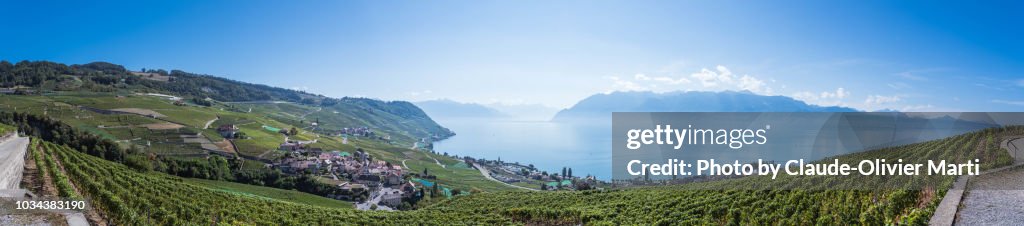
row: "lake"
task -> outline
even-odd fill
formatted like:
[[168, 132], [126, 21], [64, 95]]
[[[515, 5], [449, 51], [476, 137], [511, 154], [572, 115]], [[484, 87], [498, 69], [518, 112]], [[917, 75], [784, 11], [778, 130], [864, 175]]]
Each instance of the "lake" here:
[[450, 155], [467, 156], [492, 160], [500, 159], [506, 162], [518, 162], [524, 165], [532, 164], [539, 169], [550, 173], [561, 172], [562, 167], [569, 167], [573, 169], [573, 175], [580, 176], [593, 175], [602, 180], [611, 179], [611, 125], [599, 123], [586, 124], [572, 123], [560, 123], [544, 121], [522, 121], [487, 118], [475, 118], [441, 119], [434, 119], [442, 125], [456, 132], [456, 136], [434, 143], [434, 150], [440, 153], [446, 152]]
[[[914, 113], [919, 115], [911, 117], [898, 113], [759, 113], [760, 120], [766, 121], [756, 125], [773, 124], [772, 142], [759, 146], [750, 146], [741, 151], [722, 151], [720, 147], [688, 146], [688, 151], [648, 151], [646, 157], [657, 162], [672, 158], [679, 159], [725, 159], [749, 162], [760, 158], [779, 161], [801, 158], [811, 160], [865, 150], [913, 143], [942, 138], [1005, 124], [1021, 124], [1020, 113], [958, 113], [953, 117], [943, 117], [950, 113]], [[607, 120], [590, 123], [564, 123], [544, 121], [522, 121], [494, 118], [436, 118], [438, 123], [456, 132], [456, 136], [434, 143], [436, 152], [493, 160], [500, 159], [506, 162], [517, 162], [523, 165], [532, 164], [539, 169], [550, 173], [559, 172], [564, 167], [571, 167], [575, 176], [593, 175], [602, 180], [612, 179], [613, 156], [611, 139], [612, 127]], [[712, 113], [708, 115], [693, 115], [703, 113], [691, 113], [676, 118], [683, 121], [670, 124], [687, 125], [693, 117], [703, 118], [703, 123], [708, 123], [712, 117], [727, 117], [717, 121], [730, 122], [728, 118], [733, 116], [727, 113]], [[712, 128], [741, 128], [733, 126], [720, 126]], [[648, 125], [627, 128], [653, 128]], [[777, 119], [768, 116], [782, 117]], [[642, 122], [653, 123], [648, 120]]]

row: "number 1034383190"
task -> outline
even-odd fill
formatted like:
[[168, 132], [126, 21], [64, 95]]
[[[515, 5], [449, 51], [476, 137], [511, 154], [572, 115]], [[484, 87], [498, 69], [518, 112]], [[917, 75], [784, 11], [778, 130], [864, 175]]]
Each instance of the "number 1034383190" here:
[[83, 210], [87, 207], [85, 201], [57, 200], [29, 200], [25, 201], [16, 201], [16, 209], [19, 210]]

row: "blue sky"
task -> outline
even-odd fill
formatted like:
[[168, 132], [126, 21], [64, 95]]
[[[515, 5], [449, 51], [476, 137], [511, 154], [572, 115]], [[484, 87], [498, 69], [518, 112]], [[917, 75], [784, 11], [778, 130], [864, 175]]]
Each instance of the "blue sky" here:
[[78, 1], [15, 1], [2, 4], [0, 19], [6, 22], [0, 33], [0, 58], [10, 61], [47, 60], [69, 63], [106, 61], [125, 65], [131, 69], [150, 68], [177, 69], [320, 93], [330, 96], [361, 96], [392, 100], [421, 100], [445, 98], [466, 102], [538, 103], [562, 109], [589, 95], [616, 90], [649, 90], [659, 92], [686, 90], [750, 90], [757, 93], [790, 96], [816, 104], [849, 106], [867, 110], [890, 109], [913, 111], [1019, 111], [1024, 109], [1024, 2], [865, 1], [499, 1], [306, 1], [285, 3], [276, 1], [132, 1], [95, 3]]

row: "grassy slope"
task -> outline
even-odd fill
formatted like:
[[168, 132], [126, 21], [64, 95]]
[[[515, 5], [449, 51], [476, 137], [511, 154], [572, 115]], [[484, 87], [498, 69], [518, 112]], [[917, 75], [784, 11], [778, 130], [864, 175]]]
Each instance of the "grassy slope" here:
[[0, 135], [10, 132], [13, 132], [16, 128], [12, 126], [4, 124], [0, 124]]
[[380, 135], [391, 135], [394, 141], [402, 145], [410, 145], [419, 138], [424, 138], [434, 133], [438, 133], [442, 130], [429, 118], [416, 117], [411, 119], [403, 118], [399, 115], [377, 109], [386, 109], [391, 106], [374, 106], [368, 101], [356, 99], [347, 99], [334, 106], [324, 107], [317, 107], [301, 105], [290, 103], [233, 103], [227, 104], [237, 109], [245, 110], [252, 109], [252, 111], [284, 123], [302, 128], [308, 127], [310, 123], [319, 119], [321, 128], [332, 130], [366, 126], [373, 129]]
[[286, 190], [274, 188], [229, 182], [198, 179], [193, 179], [189, 178], [184, 181], [188, 183], [201, 186], [212, 189], [224, 191], [233, 193], [267, 198], [295, 203], [335, 208], [353, 208], [353, 203], [332, 199], [306, 193], [290, 190]]

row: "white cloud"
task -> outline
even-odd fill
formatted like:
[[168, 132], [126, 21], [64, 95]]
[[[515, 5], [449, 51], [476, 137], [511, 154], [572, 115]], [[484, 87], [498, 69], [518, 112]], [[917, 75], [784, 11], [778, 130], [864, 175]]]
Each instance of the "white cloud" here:
[[716, 87], [722, 84], [727, 85], [733, 83], [733, 76], [731, 71], [727, 68], [720, 65], [716, 67], [716, 72], [706, 68], [702, 69], [698, 72], [691, 74], [691, 77], [699, 81], [703, 87]]
[[908, 105], [903, 107], [898, 111], [905, 112], [911, 112], [920, 111], [931, 110], [935, 108], [933, 105], [929, 104], [925, 104], [923, 105]]
[[620, 78], [616, 76], [611, 76], [607, 78], [613, 81], [612, 89], [615, 91], [645, 91], [649, 89], [642, 86], [630, 80], [625, 80]]
[[638, 74], [634, 75], [634, 77], [635, 80], [644, 81], [648, 81], [652, 79], [644, 74]]
[[409, 95], [414, 97], [418, 97], [419, 96], [431, 94], [433, 92], [430, 90], [424, 90], [420, 91], [415, 91], [409, 92]]
[[897, 75], [910, 80], [920, 81], [924, 81], [929, 80], [926, 78], [915, 74], [917, 73], [915, 72], [908, 71], [906, 72], [897, 73]]
[[912, 88], [912, 86], [902, 82], [895, 82], [891, 83], [887, 83], [886, 85], [891, 88], [893, 89], [900, 90], [910, 88]]
[[667, 77], [656, 77], [652, 79], [655, 81], [661, 82], [672, 85], [682, 84], [686, 84], [691, 83], [691, 81], [685, 78], [671, 79], [673, 78]]
[[890, 96], [874, 95], [870, 95], [865, 99], [864, 103], [867, 105], [878, 105], [891, 103], [898, 102], [902, 100], [900, 96]]
[[759, 93], [767, 93], [769, 94], [773, 92], [770, 87], [767, 87], [765, 82], [761, 80], [751, 76], [743, 75], [740, 79], [738, 86], [741, 90], [748, 90], [752, 92]]
[[850, 92], [845, 90], [843, 87], [839, 87], [833, 92], [825, 91], [818, 94], [806, 91], [798, 92], [791, 95], [794, 99], [803, 101], [808, 103], [827, 106], [844, 106], [843, 101], [845, 98], [850, 96]]
[[990, 101], [994, 103], [1013, 105], [1024, 106], [1024, 101], [1020, 101], [1002, 100], [997, 99], [995, 100]]
[[628, 77], [610, 76], [606, 78], [612, 81], [612, 91], [643, 91], [666, 92], [688, 90], [717, 91], [732, 90], [740, 91], [745, 90], [764, 95], [774, 95], [773, 90], [769, 83], [762, 79], [749, 75], [735, 75], [729, 68], [719, 65], [712, 69], [704, 68], [687, 76], [675, 76], [676, 72], [663, 69], [656, 72], [659, 75], [652, 75], [644, 73], [638, 73]]
[[838, 99], [842, 99], [850, 95], [850, 93], [840, 86], [835, 92], [821, 92], [820, 96], [822, 100], [823, 99], [831, 99], [833, 98]]

